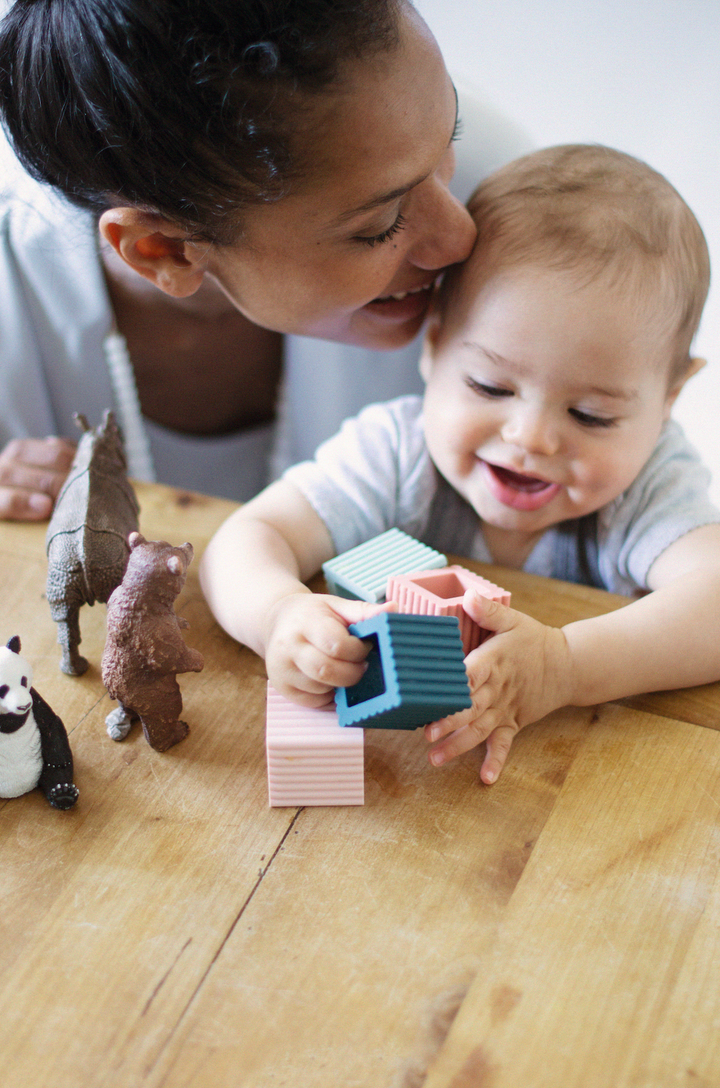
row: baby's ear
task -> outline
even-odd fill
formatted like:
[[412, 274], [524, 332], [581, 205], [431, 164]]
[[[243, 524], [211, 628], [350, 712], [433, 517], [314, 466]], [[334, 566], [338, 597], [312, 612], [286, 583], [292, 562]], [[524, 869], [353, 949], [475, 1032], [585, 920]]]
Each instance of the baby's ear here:
[[691, 357], [687, 368], [682, 377], [675, 382], [668, 391], [665, 404], [665, 418], [668, 418], [671, 410], [677, 398], [687, 381], [701, 370], [707, 365], [707, 360], [700, 357]]

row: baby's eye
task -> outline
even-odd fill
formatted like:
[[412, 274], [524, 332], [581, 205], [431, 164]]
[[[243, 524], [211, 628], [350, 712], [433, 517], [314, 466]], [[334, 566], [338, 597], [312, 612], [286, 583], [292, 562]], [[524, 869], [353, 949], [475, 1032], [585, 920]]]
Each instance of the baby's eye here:
[[371, 236], [355, 236], [355, 241], [362, 242], [371, 247], [382, 244], [386, 242], [402, 229], [406, 225], [406, 221], [401, 212], [393, 224], [386, 230], [378, 234]]
[[27, 676], [23, 676], [20, 682], [23, 687], [27, 688], [28, 684]]
[[586, 427], [601, 428], [613, 427], [616, 423], [615, 418], [598, 416], [575, 408], [569, 408], [569, 414], [581, 424]]
[[0, 698], [4, 698], [7, 694], [9, 690], [9, 685], [5, 684], [0, 686]]
[[509, 397], [513, 395], [512, 390], [490, 384], [481, 383], [467, 375], [465, 381], [466, 385], [474, 392], [490, 398], [496, 398]]

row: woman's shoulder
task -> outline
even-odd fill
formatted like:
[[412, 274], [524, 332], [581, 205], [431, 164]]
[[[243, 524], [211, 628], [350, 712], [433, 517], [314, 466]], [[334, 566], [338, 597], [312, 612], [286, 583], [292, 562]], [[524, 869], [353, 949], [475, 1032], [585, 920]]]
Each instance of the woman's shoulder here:
[[50, 186], [35, 179], [26, 172], [15, 156], [5, 137], [0, 134], [0, 216], [16, 247], [29, 246], [64, 249], [70, 253], [77, 244], [96, 245], [96, 231], [93, 216], [69, 203], [61, 194], [55, 192]]

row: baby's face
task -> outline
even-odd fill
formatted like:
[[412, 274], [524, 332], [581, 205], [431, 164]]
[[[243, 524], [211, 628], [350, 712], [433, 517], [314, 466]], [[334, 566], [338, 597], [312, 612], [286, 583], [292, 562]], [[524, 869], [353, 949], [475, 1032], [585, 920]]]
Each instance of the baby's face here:
[[421, 368], [427, 383], [424, 411], [427, 446], [439, 470], [487, 524], [530, 538], [557, 523], [595, 511], [622, 493], [633, 482], [651, 453], [674, 398], [667, 393], [668, 343], [653, 331], [653, 321], [633, 314], [633, 304], [618, 290], [596, 282], [580, 287], [571, 273], [525, 268], [489, 273], [471, 290], [464, 273], [456, 287], [457, 295], [440, 329], [430, 332]]

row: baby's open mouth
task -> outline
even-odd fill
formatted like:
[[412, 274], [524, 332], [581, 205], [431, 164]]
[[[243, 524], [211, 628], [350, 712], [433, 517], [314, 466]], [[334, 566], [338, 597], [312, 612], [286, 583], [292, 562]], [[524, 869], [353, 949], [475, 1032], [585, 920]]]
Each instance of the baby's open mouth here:
[[532, 476], [522, 474], [508, 468], [482, 461], [487, 487], [494, 498], [504, 505], [516, 510], [525, 511], [535, 511], [549, 503], [560, 490], [560, 485]]
[[551, 485], [546, 481], [538, 478], [521, 474], [500, 466], [494, 465], [488, 465], [498, 478], [509, 487], [515, 490], [530, 493], [539, 492]]

